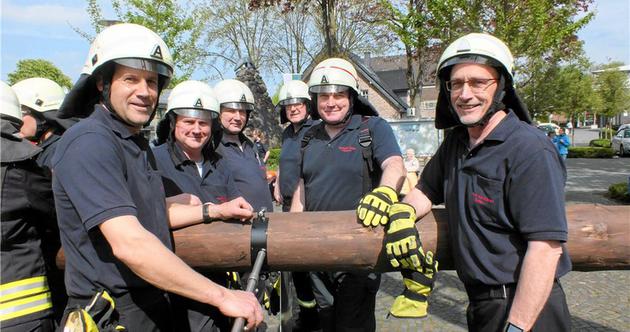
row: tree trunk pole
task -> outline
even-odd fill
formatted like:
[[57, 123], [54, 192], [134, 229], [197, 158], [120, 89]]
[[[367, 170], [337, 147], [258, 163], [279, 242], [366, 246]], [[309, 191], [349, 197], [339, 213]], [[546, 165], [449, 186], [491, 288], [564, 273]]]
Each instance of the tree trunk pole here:
[[[390, 271], [383, 245], [384, 227], [366, 228], [356, 221], [355, 211], [332, 212], [268, 213], [267, 261], [270, 269], [289, 271], [330, 271], [363, 270]], [[586, 204], [574, 204], [566, 207], [569, 230], [568, 250], [572, 260], [574, 270], [581, 271], [604, 270], [624, 270], [630, 268], [630, 206], [610, 206]], [[176, 254], [191, 266], [208, 270], [247, 270], [251, 268], [251, 225], [238, 222], [215, 222], [211, 224], [201, 224], [174, 231]], [[441, 271], [455, 269], [449, 244], [446, 210], [437, 208], [416, 224], [425, 250], [433, 251], [439, 261]]]

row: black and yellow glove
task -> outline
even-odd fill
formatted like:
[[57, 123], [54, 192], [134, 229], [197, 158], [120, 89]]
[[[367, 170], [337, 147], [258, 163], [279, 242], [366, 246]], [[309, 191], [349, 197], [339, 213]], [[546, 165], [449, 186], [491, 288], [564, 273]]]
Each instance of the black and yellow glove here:
[[415, 210], [411, 205], [404, 203], [395, 203], [390, 208], [390, 212], [389, 216], [390, 222], [385, 235], [385, 242], [386, 250], [391, 266], [395, 268], [404, 267], [402, 268], [414, 269], [420, 267], [421, 263], [421, 257], [424, 255], [420, 238], [415, 226], [416, 215]]
[[83, 308], [78, 307], [68, 312], [63, 325], [63, 331], [74, 332], [125, 332], [126, 328], [118, 324], [118, 313], [115, 312], [115, 304], [113, 299], [106, 290], [102, 290], [92, 297], [90, 304]]
[[403, 293], [396, 298], [390, 310], [390, 314], [395, 317], [402, 318], [421, 318], [427, 316], [428, 304], [427, 300], [433, 288], [438, 269], [438, 262], [433, 259], [433, 253], [429, 250], [423, 257], [422, 266], [414, 270], [406, 270], [401, 271], [405, 287]]
[[379, 225], [386, 225], [389, 220], [389, 214], [390, 206], [398, 201], [398, 197], [395, 190], [386, 186], [380, 186], [368, 193], [361, 199], [357, 208], [357, 214], [358, 218], [366, 228], [370, 226], [375, 227]]

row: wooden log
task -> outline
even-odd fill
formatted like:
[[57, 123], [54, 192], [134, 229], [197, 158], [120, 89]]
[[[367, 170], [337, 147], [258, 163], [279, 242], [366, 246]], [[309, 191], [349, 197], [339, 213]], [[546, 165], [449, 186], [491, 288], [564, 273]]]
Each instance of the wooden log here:
[[[269, 213], [267, 252], [267, 264], [274, 270], [299, 271], [390, 270], [383, 247], [384, 228], [366, 228], [357, 222], [354, 210], [333, 212], [278, 213]], [[567, 215], [569, 226], [568, 248], [575, 270], [582, 271], [630, 269], [630, 206], [609, 206], [585, 204], [567, 205]], [[236, 222], [216, 222], [211, 224], [199, 224], [174, 232], [176, 254], [193, 267], [214, 270], [246, 270], [251, 268], [250, 225]], [[448, 239], [447, 217], [445, 209], [436, 209], [417, 223], [425, 250], [435, 251], [441, 270], [454, 269]]]

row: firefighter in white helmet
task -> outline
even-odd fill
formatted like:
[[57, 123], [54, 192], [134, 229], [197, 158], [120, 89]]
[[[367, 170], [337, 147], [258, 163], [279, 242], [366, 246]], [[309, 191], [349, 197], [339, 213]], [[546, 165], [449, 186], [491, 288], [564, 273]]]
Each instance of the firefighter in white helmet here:
[[[447, 47], [438, 63], [437, 71], [439, 92], [436, 114], [436, 129], [453, 128], [424, 169], [419, 184], [403, 200], [414, 207], [413, 219], [426, 215], [434, 204], [445, 204], [455, 267], [467, 291], [470, 304], [467, 312], [468, 330], [473, 331], [569, 331], [571, 326], [569, 311], [559, 279], [572, 268], [566, 248], [567, 230], [564, 201], [565, 169], [564, 164], [552, 143], [543, 133], [532, 126], [527, 110], [516, 93], [514, 82], [514, 58], [505, 43], [489, 34], [473, 33], [459, 38]], [[397, 298], [392, 313], [404, 316], [419, 303], [404, 294]], [[405, 278], [407, 289], [419, 289], [426, 294], [429, 285], [416, 281], [415, 273]]]
[[47, 176], [43, 169], [38, 166], [36, 159], [41, 149], [22, 138], [19, 132], [22, 122], [22, 116], [18, 99], [13, 90], [5, 82], [0, 82], [0, 129], [2, 150], [0, 154], [1, 170], [2, 177], [0, 178], [2, 202], [0, 206], [2, 236], [0, 240], [2, 244], [2, 252], [0, 282], [2, 308], [0, 316], [0, 325], [3, 331], [54, 331], [55, 327], [53, 317], [51, 293], [41, 242], [45, 235], [42, 231], [50, 220], [54, 221], [54, 205], [50, 191], [50, 187], [44, 184]]
[[[251, 210], [252, 208], [242, 197], [236, 186], [231, 170], [224, 163], [214, 150], [211, 139], [213, 119], [217, 119], [220, 107], [211, 87], [203, 82], [190, 80], [180, 83], [169, 93], [166, 116], [159, 122], [157, 129], [157, 146], [153, 149], [158, 167], [162, 171], [166, 197], [175, 197], [183, 193], [195, 195], [203, 204], [212, 205], [230, 204], [244, 207]], [[177, 326], [190, 326], [190, 331], [205, 331], [214, 327], [223, 330], [229, 329], [229, 319], [208, 305], [177, 295], [171, 295], [170, 300]], [[218, 272], [205, 275], [216, 283], [229, 288], [235, 273]]]
[[220, 81], [214, 88], [220, 108], [220, 113], [218, 118], [215, 142], [217, 152], [226, 160], [226, 164], [232, 171], [238, 188], [247, 202], [251, 204], [255, 211], [260, 211], [263, 207], [268, 211], [273, 211], [273, 203], [266, 176], [266, 169], [263, 161], [259, 158], [252, 141], [245, 136], [243, 132], [255, 107], [254, 95], [244, 82], [232, 79]]
[[[397, 191], [401, 188], [405, 173], [400, 150], [391, 128], [368, 101], [360, 96], [357, 71], [349, 61], [338, 58], [329, 58], [316, 65], [310, 75], [308, 85], [311, 98], [311, 117], [323, 121], [307, 130], [301, 142], [301, 169], [298, 185], [293, 196], [291, 211], [333, 211], [357, 209], [359, 220], [366, 228], [387, 224], [390, 205], [398, 201]], [[375, 331], [375, 297], [379, 287], [380, 275], [375, 273], [338, 272], [332, 273], [312, 272], [311, 276], [323, 331], [348, 330]]]
[[[78, 307], [91, 314], [95, 306], [85, 307], [91, 302], [107, 304], [113, 300], [118, 315], [113, 314], [97, 321], [98, 325], [121, 325], [132, 331], [161, 330], [177, 330], [182, 327], [174, 326], [165, 291], [216, 307], [227, 316], [247, 318], [247, 327], [252, 328], [262, 322], [261, 308], [252, 294], [225, 289], [191, 269], [173, 253], [169, 227], [177, 228], [221, 217], [240, 219], [250, 218], [253, 212], [245, 206], [178, 204], [166, 200], [161, 177], [147, 140], [141, 135], [141, 130], [154, 115], [160, 91], [167, 86], [173, 71], [172, 57], [164, 41], [151, 30], [136, 24], [118, 24], [107, 28], [97, 35], [93, 42], [81, 77], [66, 97], [60, 111], [63, 116], [88, 116], [63, 134], [53, 160], [55, 174], [53, 186], [66, 260], [66, 271], [69, 300], [67, 310], [68, 318], [63, 324], [68, 327], [84, 316]], [[194, 203], [196, 197], [182, 196]]]
[[[17, 95], [21, 105], [23, 125], [20, 129], [20, 134], [25, 138], [37, 144], [43, 151], [37, 155], [37, 163], [44, 169], [47, 176], [43, 183], [48, 189], [47, 197], [52, 197], [52, 180], [51, 163], [56, 147], [63, 132], [75, 123], [78, 119], [61, 119], [57, 117], [58, 110], [65, 96], [65, 91], [58, 83], [46, 78], [37, 77], [23, 80], [11, 86]], [[42, 237], [42, 247], [48, 272], [48, 281], [52, 294], [56, 320], [60, 319], [66, 304], [67, 297], [64, 282], [63, 270], [59, 270], [56, 265], [56, 256], [61, 246], [54, 208], [48, 213], [49, 217], [43, 225], [47, 225], [40, 230], [44, 233]]]
[[[279, 159], [279, 165], [277, 179], [274, 185], [274, 199], [281, 204], [284, 212], [289, 212], [291, 205], [292, 197], [300, 177], [299, 160], [301, 156], [300, 147], [303, 134], [313, 125], [320, 121], [311, 119], [309, 110], [311, 99], [307, 84], [299, 80], [285, 82], [279, 92], [279, 99], [275, 109], [279, 114], [280, 124], [288, 124], [282, 134], [282, 147]], [[305, 331], [316, 330], [320, 328], [315, 299], [307, 272], [292, 272], [292, 278], [296, 292], [299, 309], [299, 315], [294, 327], [294, 331]]]

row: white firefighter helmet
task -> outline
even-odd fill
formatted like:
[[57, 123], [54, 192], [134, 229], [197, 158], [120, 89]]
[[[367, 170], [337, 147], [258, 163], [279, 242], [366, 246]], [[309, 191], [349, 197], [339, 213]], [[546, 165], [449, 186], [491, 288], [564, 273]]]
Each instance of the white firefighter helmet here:
[[281, 88], [278, 95], [279, 99], [278, 103], [275, 108], [280, 114], [280, 122], [285, 123], [289, 121], [286, 115], [286, 110], [285, 106], [289, 105], [302, 103], [306, 104], [307, 109], [307, 113], [306, 118], [308, 115], [308, 110], [311, 99], [309, 92], [308, 85], [300, 80], [293, 80], [285, 83]]
[[358, 77], [357, 72], [353, 65], [347, 60], [339, 58], [329, 58], [317, 64], [311, 73], [308, 84], [309, 92], [314, 93], [339, 92], [350, 88], [355, 91], [357, 95], [360, 95], [358, 87]]
[[104, 90], [100, 92], [97, 88], [95, 74], [101, 73], [106, 84], [110, 82], [114, 67], [105, 65], [113, 63], [137, 69], [158, 73], [158, 95], [168, 84], [173, 74], [173, 60], [170, 52], [164, 41], [154, 32], [147, 28], [140, 25], [128, 23], [122, 23], [110, 26], [100, 32], [93, 41], [79, 79], [68, 93], [59, 111], [59, 118], [80, 117], [86, 117], [93, 111], [94, 107], [101, 100], [109, 105], [109, 91]]
[[22, 115], [18, 98], [16, 94], [12, 88], [8, 84], [3, 81], [0, 81], [1, 105], [0, 110], [0, 114], [12, 117], [18, 120], [22, 120]]
[[480, 33], [471, 33], [459, 38], [449, 45], [442, 55], [438, 63], [438, 75], [441, 77], [443, 70], [456, 64], [461, 63], [473, 63], [486, 64], [495, 67], [502, 67], [506, 74], [509, 75], [510, 80], [513, 81], [514, 59], [509, 49], [502, 41], [495, 37], [488, 34]]
[[453, 66], [463, 63], [472, 63], [490, 66], [496, 69], [499, 74], [496, 91], [491, 105], [482, 118], [474, 124], [467, 124], [466, 127], [472, 127], [485, 125], [492, 115], [503, 109], [508, 109], [512, 111], [524, 122], [531, 123], [531, 119], [525, 105], [521, 100], [514, 87], [514, 58], [506, 44], [497, 38], [488, 34], [480, 33], [471, 33], [459, 38], [449, 45], [443, 53], [438, 63], [437, 76], [440, 88], [436, 108], [435, 126], [439, 129], [443, 129], [462, 124], [451, 103], [450, 94], [446, 87], [446, 83], [450, 78], [450, 74]]
[[92, 43], [82, 73], [91, 75], [100, 67], [104, 64], [110, 61], [114, 61], [119, 64], [134, 68], [155, 72], [164, 77], [171, 78], [173, 71], [173, 60], [170, 52], [167, 46], [160, 36], [151, 30], [143, 26], [129, 23], [122, 23], [110, 26], [100, 32], [96, 37]]
[[211, 87], [204, 82], [192, 80], [188, 80], [180, 83], [172, 90], [168, 98], [167, 109], [167, 113], [171, 111], [178, 115], [210, 120], [218, 116], [219, 108], [218, 102]]
[[29, 108], [35, 111], [40, 112], [54, 111], [58, 110], [65, 96], [65, 92], [61, 86], [52, 80], [45, 78], [38, 77], [22, 80], [11, 86], [17, 95], [21, 105]]
[[236, 109], [240, 109], [250, 111], [254, 110], [255, 101], [252, 93], [248, 86], [242, 82], [234, 79], [228, 79], [220, 82], [214, 87], [215, 94], [221, 107]]

